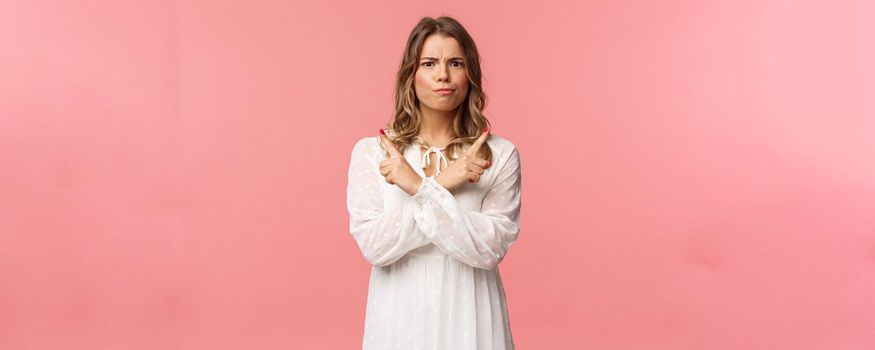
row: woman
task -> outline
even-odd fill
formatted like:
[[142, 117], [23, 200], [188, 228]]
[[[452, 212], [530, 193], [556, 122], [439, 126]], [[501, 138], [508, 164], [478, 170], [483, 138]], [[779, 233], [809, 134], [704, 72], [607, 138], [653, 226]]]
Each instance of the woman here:
[[365, 258], [372, 265], [362, 349], [451, 349], [455, 350], [514, 349], [503, 287], [497, 266], [516, 239], [519, 231], [521, 183], [519, 154], [513, 143], [489, 131], [489, 122], [482, 113], [485, 103], [478, 52], [472, 38], [457, 21], [449, 17], [426, 18], [419, 22], [410, 34], [396, 80], [396, 105], [394, 118], [379, 135], [360, 139], [353, 148], [348, 176], [347, 205], [350, 215], [350, 231]]

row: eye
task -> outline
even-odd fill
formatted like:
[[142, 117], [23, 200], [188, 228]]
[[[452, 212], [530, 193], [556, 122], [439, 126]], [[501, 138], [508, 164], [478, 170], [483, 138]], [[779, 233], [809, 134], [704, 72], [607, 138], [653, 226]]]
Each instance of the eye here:
[[457, 62], [451, 62], [454, 64], [458, 64], [457, 67], [461, 67], [463, 66], [462, 62], [455, 61]]
[[424, 66], [429, 66], [427, 65], [434, 63], [432, 62], [425, 62], [421, 64]]

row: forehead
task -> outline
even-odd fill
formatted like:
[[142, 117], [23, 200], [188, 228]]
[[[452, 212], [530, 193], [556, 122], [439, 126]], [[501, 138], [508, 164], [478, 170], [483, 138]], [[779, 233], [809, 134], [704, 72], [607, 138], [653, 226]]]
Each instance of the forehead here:
[[427, 37], [423, 43], [420, 54], [420, 57], [428, 56], [433, 57], [452, 57], [454, 56], [463, 57], [463, 53], [461, 47], [456, 39], [452, 37], [439, 34], [432, 34]]

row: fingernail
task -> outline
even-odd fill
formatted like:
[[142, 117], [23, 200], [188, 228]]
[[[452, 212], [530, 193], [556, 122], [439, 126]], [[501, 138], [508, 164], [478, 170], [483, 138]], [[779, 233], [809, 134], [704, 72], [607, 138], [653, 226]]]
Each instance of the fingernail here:
[[488, 126], [487, 128], [484, 128], [484, 132], [488, 132], [489, 130]]
[[385, 133], [383, 129], [381, 127], [379, 130], [380, 134], [385, 135]]

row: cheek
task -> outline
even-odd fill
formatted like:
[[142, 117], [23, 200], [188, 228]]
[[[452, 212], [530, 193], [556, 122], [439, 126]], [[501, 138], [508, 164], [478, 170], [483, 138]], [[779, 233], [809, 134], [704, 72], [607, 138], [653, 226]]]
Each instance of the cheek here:
[[461, 71], [456, 73], [456, 74], [453, 78], [454, 82], [455, 80], [459, 86], [467, 86], [469, 82], [467, 74], [465, 71]]
[[421, 73], [419, 71], [415, 74], [414, 85], [415, 91], [419, 92], [424, 90], [428, 88], [427, 80], [425, 76]]
[[463, 73], [462, 74], [458, 80], [458, 85], [460, 89], [460, 92], [464, 92], [461, 95], [464, 97], [466, 94], [468, 89], [469, 83], [468, 79], [467, 78], [467, 74]]

